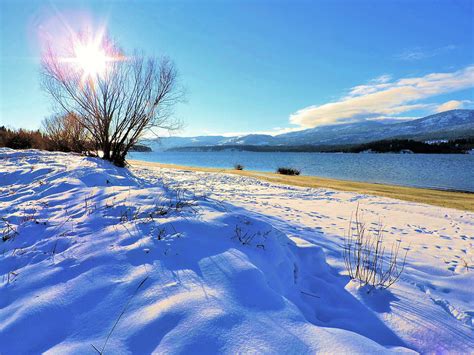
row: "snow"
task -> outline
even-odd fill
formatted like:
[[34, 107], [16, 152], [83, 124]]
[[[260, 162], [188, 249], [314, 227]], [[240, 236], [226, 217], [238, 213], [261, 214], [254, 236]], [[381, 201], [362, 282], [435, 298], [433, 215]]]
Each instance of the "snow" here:
[[[164, 352], [217, 353], [412, 352], [470, 352], [474, 347], [472, 245], [474, 241], [474, 213], [345, 192], [284, 186], [233, 175], [166, 169], [149, 166], [135, 166], [130, 170], [117, 168], [103, 161], [71, 154], [0, 149], [0, 232], [6, 241], [0, 240], [0, 354], [41, 353], [95, 353], [94, 347], [113, 354]], [[366, 220], [375, 223], [381, 220], [385, 227], [387, 241], [401, 239], [409, 248], [406, 270], [400, 281], [389, 289], [368, 293], [347, 277], [341, 255], [341, 243], [351, 215], [359, 202]]]
[[452, 110], [443, 112], [428, 116], [419, 120], [420, 124], [424, 126], [437, 126], [438, 129], [445, 127], [467, 123], [472, 122], [473, 116], [473, 110], [461, 109]]

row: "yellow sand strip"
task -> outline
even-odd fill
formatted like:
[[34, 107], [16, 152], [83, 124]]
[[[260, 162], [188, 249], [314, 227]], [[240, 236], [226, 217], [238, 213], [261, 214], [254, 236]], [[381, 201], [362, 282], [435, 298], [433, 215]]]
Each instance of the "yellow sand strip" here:
[[192, 167], [168, 164], [130, 160], [129, 163], [133, 166], [152, 166], [156, 167], [192, 171], [226, 173], [256, 178], [274, 183], [315, 188], [325, 188], [393, 198], [412, 202], [416, 202], [474, 212], [474, 193], [444, 191], [431, 189], [406, 187], [401, 186], [359, 182], [333, 179], [310, 176], [289, 176], [273, 173], [243, 170], [210, 168]]

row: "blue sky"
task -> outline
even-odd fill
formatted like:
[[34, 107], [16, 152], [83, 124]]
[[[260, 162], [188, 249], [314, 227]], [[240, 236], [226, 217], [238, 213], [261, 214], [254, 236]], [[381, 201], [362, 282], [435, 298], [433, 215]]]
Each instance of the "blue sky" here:
[[187, 102], [179, 105], [175, 115], [186, 123], [181, 135], [217, 134], [240, 132], [283, 132], [322, 125], [370, 119], [405, 118], [418, 117], [445, 109], [473, 106], [474, 66], [473, 1], [465, 1], [216, 1], [20, 1], [0, 0], [0, 85], [0, 123], [14, 127], [38, 128], [42, 119], [51, 113], [50, 101], [39, 88], [39, 63], [40, 55], [39, 34], [60, 18], [77, 29], [86, 22], [95, 27], [106, 25], [111, 36], [127, 51], [139, 49], [150, 55], [168, 55], [175, 61], [180, 73], [180, 80], [187, 90]]

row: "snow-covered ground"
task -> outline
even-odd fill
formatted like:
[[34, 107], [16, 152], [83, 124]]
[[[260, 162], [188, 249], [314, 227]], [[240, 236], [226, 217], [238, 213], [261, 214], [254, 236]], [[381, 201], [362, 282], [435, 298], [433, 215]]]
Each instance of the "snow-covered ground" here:
[[[278, 185], [240, 176], [164, 169], [150, 166], [134, 166], [130, 171], [114, 167], [104, 161], [68, 154], [0, 149], [0, 238], [0, 272], [0, 354], [49, 353], [142, 353], [159, 352], [214, 353], [279, 353], [416, 351], [421, 352], [473, 352], [474, 316], [473, 275], [474, 213], [466, 212], [358, 194]], [[359, 203], [367, 223], [383, 223], [387, 242], [399, 239], [409, 250], [405, 271], [400, 281], [389, 289], [368, 294], [347, 278], [341, 254], [341, 244], [351, 215]]]

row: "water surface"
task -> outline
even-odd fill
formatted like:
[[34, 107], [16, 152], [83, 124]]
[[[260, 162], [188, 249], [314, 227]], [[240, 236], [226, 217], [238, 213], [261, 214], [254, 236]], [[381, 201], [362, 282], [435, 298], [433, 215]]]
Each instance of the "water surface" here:
[[308, 175], [347, 180], [431, 188], [469, 191], [474, 192], [474, 155], [462, 154], [377, 154], [321, 153], [259, 152], [231, 151], [221, 152], [132, 152], [127, 158], [152, 162], [200, 167], [231, 168], [238, 163], [244, 165], [246, 170], [269, 171], [274, 171], [279, 167], [285, 166], [300, 169], [303, 175]]

